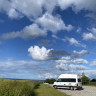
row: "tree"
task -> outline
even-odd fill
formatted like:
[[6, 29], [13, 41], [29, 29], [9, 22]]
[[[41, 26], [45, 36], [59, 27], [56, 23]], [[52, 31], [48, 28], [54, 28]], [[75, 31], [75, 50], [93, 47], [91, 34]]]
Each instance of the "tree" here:
[[44, 82], [51, 84], [52, 84], [57, 80], [53, 79], [46, 79]]
[[87, 77], [84, 73], [83, 71], [82, 75], [82, 79], [81, 77], [82, 81], [82, 84], [88, 84], [90, 80], [89, 77]]
[[51, 81], [48, 79], [47, 79], [43, 82], [48, 83]]

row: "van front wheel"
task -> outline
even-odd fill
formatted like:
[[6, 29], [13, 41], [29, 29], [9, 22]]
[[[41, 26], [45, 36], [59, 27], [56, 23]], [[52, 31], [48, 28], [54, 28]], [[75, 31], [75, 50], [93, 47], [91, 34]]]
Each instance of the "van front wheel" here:
[[70, 90], [74, 90], [74, 87], [69, 87]]
[[55, 84], [54, 88], [57, 89], [57, 86]]

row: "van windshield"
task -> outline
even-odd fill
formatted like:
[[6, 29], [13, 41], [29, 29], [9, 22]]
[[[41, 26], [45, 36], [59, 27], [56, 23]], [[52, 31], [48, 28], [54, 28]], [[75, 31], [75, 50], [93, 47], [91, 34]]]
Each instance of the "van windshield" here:
[[74, 78], [60, 78], [62, 79], [58, 79], [57, 82], [76, 82], [76, 79]]

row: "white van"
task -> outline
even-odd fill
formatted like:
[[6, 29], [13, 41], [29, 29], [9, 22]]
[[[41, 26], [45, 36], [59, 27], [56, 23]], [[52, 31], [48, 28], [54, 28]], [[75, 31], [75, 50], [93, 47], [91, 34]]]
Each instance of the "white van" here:
[[58, 78], [59, 79], [55, 82], [54, 82], [53, 86], [54, 88], [58, 88], [61, 87], [59, 88], [64, 87], [68, 87], [70, 89], [75, 89], [82, 88], [81, 76], [80, 76], [76, 74], [61, 74]]

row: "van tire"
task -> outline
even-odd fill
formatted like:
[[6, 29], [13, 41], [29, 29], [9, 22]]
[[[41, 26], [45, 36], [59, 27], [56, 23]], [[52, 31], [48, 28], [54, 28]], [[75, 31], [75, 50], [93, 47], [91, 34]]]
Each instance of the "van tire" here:
[[57, 86], [55, 84], [54, 88], [57, 89]]
[[70, 90], [74, 90], [74, 87], [69, 87]]

